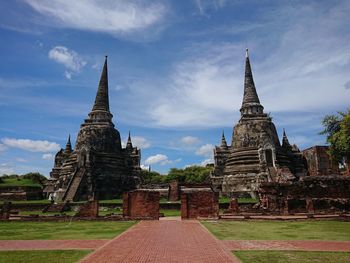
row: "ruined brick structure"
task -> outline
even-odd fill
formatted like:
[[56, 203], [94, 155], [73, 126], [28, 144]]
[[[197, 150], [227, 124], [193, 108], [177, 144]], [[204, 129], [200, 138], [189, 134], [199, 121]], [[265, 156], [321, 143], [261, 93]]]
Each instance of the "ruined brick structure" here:
[[169, 183], [168, 198], [169, 201], [178, 201], [180, 198], [180, 187], [179, 182], [175, 180]]
[[255, 197], [259, 187], [262, 182], [284, 182], [296, 180], [301, 176], [305, 175], [306, 171], [303, 161], [303, 157], [297, 146], [290, 144], [284, 131], [281, 146], [275, 126], [270, 116], [264, 112], [264, 108], [261, 104], [257, 94], [252, 74], [249, 56], [247, 49], [246, 53], [245, 76], [243, 102], [240, 110], [241, 116], [239, 122], [235, 125], [233, 129], [231, 145], [227, 144], [224, 134], [222, 134], [221, 145], [215, 147], [214, 151], [215, 167], [211, 178], [213, 186], [225, 194], [229, 195], [236, 194], [249, 194]]
[[131, 191], [124, 193], [123, 198], [123, 217], [131, 219], [159, 219], [159, 206], [160, 196], [159, 192], [151, 189], [147, 190], [137, 190]]
[[76, 215], [74, 216], [78, 217], [81, 217], [94, 218], [98, 217], [99, 208], [99, 204], [97, 200], [91, 200], [93, 201], [89, 201], [81, 205], [80, 206], [78, 211]]
[[181, 190], [181, 218], [184, 219], [209, 218], [219, 218], [219, 193], [214, 191], [209, 187], [194, 188], [182, 187]]
[[122, 149], [120, 133], [114, 126], [109, 108], [107, 61], [106, 57], [101, 76], [94, 104], [92, 110], [81, 126], [76, 142], [74, 150], [72, 149], [70, 136], [65, 149], [62, 149], [56, 154], [54, 167], [50, 175], [51, 179], [48, 183], [45, 192], [54, 195], [56, 200], [71, 201], [97, 199], [110, 199], [119, 197], [123, 192], [134, 188], [138, 184], [140, 171], [140, 150], [133, 146], [131, 141], [130, 134], [125, 148]]
[[279, 183], [275, 182], [264, 183], [259, 187], [260, 200], [264, 202], [264, 207], [270, 212], [282, 213], [284, 214], [301, 212], [316, 213], [332, 213], [337, 212], [350, 211], [350, 177], [344, 176], [336, 176], [307, 176], [302, 178], [296, 182]]
[[324, 176], [336, 174], [339, 174], [339, 168], [338, 164], [332, 161], [330, 156], [327, 152], [329, 147], [327, 146], [314, 146], [303, 150], [303, 155], [306, 161], [308, 169], [308, 172], [310, 176]]

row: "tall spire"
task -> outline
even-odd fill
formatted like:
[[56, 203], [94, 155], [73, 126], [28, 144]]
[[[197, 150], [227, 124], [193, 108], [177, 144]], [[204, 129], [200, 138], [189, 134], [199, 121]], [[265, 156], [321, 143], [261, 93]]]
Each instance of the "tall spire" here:
[[245, 70], [244, 91], [243, 100], [241, 110], [240, 110], [242, 115], [251, 114], [262, 114], [263, 112], [263, 107], [260, 103], [259, 97], [258, 97], [252, 73], [251, 65], [250, 62], [248, 49], [246, 49], [246, 57]]
[[96, 96], [94, 105], [92, 111], [100, 110], [109, 112], [109, 105], [108, 86], [108, 76], [107, 61], [107, 57], [106, 55], [104, 64], [99, 83], [98, 90]]
[[227, 144], [224, 133], [224, 129], [222, 133], [221, 146], [223, 148], [227, 148]]
[[70, 133], [68, 139], [68, 140], [66, 144], [65, 153], [71, 153], [72, 151], [71, 141], [70, 138]]
[[283, 129], [283, 134], [282, 143], [282, 147], [287, 148], [292, 148], [290, 144], [286, 134], [285, 129]]
[[103, 69], [101, 75], [97, 92], [94, 104], [92, 110], [89, 114], [89, 120], [85, 120], [89, 123], [109, 123], [109, 125], [113, 125], [112, 120], [113, 115], [110, 113], [109, 108], [108, 84], [108, 74], [107, 61], [107, 57], [106, 55]]
[[131, 138], [130, 132], [129, 130], [128, 140], [126, 146], [126, 148], [133, 148]]

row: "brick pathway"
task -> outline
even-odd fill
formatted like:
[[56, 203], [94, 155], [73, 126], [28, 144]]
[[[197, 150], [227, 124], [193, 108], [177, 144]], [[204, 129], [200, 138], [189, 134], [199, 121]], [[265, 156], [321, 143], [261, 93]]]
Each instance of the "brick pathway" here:
[[161, 221], [142, 221], [89, 255], [81, 261], [85, 263], [92, 262], [106, 262], [110, 263], [115, 262], [156, 262], [160, 263], [165, 262], [189, 262], [193, 263], [198, 262], [204, 263], [239, 262], [225, 246], [221, 242], [217, 240], [197, 221], [159, 220]]
[[265, 240], [246, 240], [248, 241], [242, 240], [225, 240], [221, 242], [230, 250], [297, 250], [320, 251], [350, 251], [350, 242], [346, 241], [342, 242], [343, 241], [317, 241], [307, 240], [309, 241], [297, 240], [286, 241], [284, 240], [275, 241]]
[[0, 251], [3, 250], [50, 250], [71, 249], [91, 249], [93, 250], [98, 248], [107, 243], [110, 240], [0, 240]]

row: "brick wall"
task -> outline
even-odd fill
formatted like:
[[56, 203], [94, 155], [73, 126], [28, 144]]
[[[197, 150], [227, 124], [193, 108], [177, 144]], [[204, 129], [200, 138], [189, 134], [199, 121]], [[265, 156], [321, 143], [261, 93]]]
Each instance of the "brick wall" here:
[[189, 188], [181, 190], [181, 219], [195, 219], [200, 217], [207, 218], [218, 218], [219, 214], [219, 193], [214, 192], [209, 188]]
[[308, 171], [310, 176], [324, 176], [334, 174], [338, 174], [339, 172], [338, 164], [333, 162], [332, 161], [328, 153], [327, 154], [328, 146], [314, 146], [307, 149], [303, 150], [303, 155], [305, 158], [307, 162]]
[[266, 202], [267, 210], [271, 212], [287, 213], [308, 212], [306, 213], [321, 212], [325, 212], [329, 213], [346, 211], [350, 211], [350, 178], [343, 176], [308, 176], [297, 182], [283, 183], [263, 183], [259, 189], [259, 193]]
[[180, 198], [180, 192], [179, 185], [178, 181], [173, 181], [169, 183], [169, 189], [168, 200], [171, 201], [178, 201]]
[[158, 191], [146, 190], [135, 190], [123, 194], [123, 216], [127, 218], [134, 219], [154, 219], [159, 220], [159, 206], [160, 194]]
[[98, 201], [94, 200], [96, 201], [89, 201], [85, 203], [80, 206], [78, 211], [76, 215], [76, 217], [87, 217], [94, 218], [98, 217], [99, 205]]

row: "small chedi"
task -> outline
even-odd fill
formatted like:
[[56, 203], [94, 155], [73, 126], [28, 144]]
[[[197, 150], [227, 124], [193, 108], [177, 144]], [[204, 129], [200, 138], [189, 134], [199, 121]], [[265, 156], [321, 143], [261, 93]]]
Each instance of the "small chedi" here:
[[73, 150], [71, 145], [70, 136], [65, 149], [62, 149], [56, 154], [54, 166], [50, 175], [50, 179], [44, 190], [48, 196], [52, 197], [58, 201], [69, 201], [99, 199], [110, 199], [118, 197], [125, 191], [133, 189], [139, 184], [141, 151], [132, 145], [130, 134], [125, 148], [122, 148], [120, 133], [114, 126], [112, 119], [112, 115], [109, 108], [108, 83], [107, 58], [106, 57], [101, 76], [95, 101], [92, 110], [88, 115], [81, 127]]
[[211, 178], [214, 187], [221, 191], [222, 194], [229, 194], [234, 192], [236, 194], [248, 194], [255, 196], [262, 182], [281, 182], [294, 181], [307, 173], [303, 161], [303, 156], [297, 146], [290, 144], [285, 132], [283, 132], [283, 139], [281, 144], [274, 124], [270, 116], [264, 112], [264, 108], [260, 102], [254, 83], [248, 51], [246, 49], [246, 57], [243, 101], [240, 111], [241, 117], [238, 123], [234, 126], [231, 145], [227, 144], [224, 134], [222, 134], [221, 145], [215, 147], [214, 151], [215, 167]]

